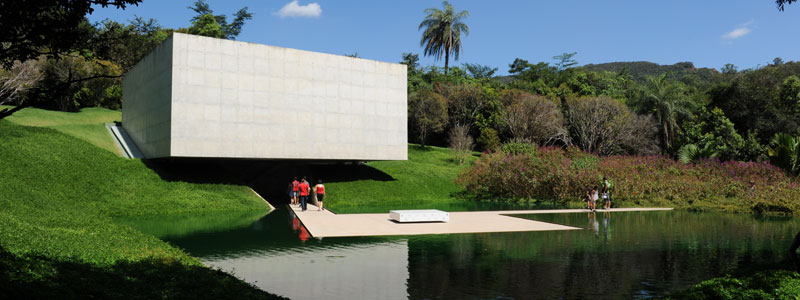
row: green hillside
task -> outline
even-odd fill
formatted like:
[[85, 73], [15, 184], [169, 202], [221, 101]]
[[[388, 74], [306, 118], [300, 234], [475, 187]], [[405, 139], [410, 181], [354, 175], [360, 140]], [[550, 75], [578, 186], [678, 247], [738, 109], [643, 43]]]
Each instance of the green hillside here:
[[[429, 146], [422, 150], [418, 145], [411, 144], [408, 149], [408, 161], [378, 161], [365, 163], [367, 166], [383, 173], [385, 178], [364, 178], [352, 181], [332, 182], [327, 184], [329, 193], [329, 201], [325, 204], [337, 213], [368, 212], [386, 212], [391, 209], [398, 209], [431, 208], [451, 210], [465, 210], [470, 203], [456, 197], [460, 189], [454, 182], [459, 172], [469, 164], [460, 165], [455, 162], [451, 149]], [[476, 158], [471, 156], [470, 162]]]
[[[119, 151], [111, 138], [107, 129], [105, 128], [104, 123], [109, 123], [117, 121], [121, 121], [121, 112], [102, 108], [85, 108], [76, 113], [47, 110], [35, 108], [25, 108], [6, 118], [7, 120], [20, 125], [52, 128], [72, 136], [77, 137], [103, 149], [119, 154]], [[0, 106], [1, 109], [6, 106]]]
[[[128, 298], [133, 291], [142, 298], [217, 298], [222, 297], [263, 298], [272, 297], [224, 273], [204, 268], [200, 262], [174, 247], [156, 238], [115, 222], [112, 217], [144, 215], [173, 215], [220, 212], [268, 212], [268, 205], [244, 186], [216, 184], [198, 184], [165, 180], [139, 160], [126, 160], [91, 143], [73, 136], [81, 136], [89, 140], [98, 136], [103, 122], [116, 112], [98, 109], [63, 115], [45, 111], [25, 109], [12, 120], [0, 120], [0, 241], [0, 298]], [[52, 128], [22, 126], [14, 123], [24, 123]], [[59, 131], [71, 131], [70, 136]]]

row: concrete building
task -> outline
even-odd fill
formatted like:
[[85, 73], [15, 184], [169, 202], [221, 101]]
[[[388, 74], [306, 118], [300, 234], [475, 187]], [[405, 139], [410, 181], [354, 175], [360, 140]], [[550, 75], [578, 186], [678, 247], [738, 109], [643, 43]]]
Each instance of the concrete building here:
[[123, 117], [122, 126], [146, 158], [185, 157], [326, 160], [407, 160], [407, 119], [406, 66], [399, 64], [177, 33], [174, 33], [127, 73], [123, 81]]

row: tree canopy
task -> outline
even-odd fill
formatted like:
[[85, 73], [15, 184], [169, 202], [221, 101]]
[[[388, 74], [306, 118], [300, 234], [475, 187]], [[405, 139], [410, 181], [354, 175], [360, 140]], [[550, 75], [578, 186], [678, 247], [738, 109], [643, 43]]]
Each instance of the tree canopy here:
[[462, 43], [460, 34], [469, 35], [469, 27], [462, 21], [469, 17], [469, 12], [465, 10], [456, 13], [452, 5], [446, 1], [443, 2], [444, 9], [429, 8], [425, 10], [426, 16], [419, 26], [418, 30], [424, 29], [420, 43], [424, 48], [424, 56], [433, 56], [436, 60], [441, 59], [443, 55], [445, 59], [445, 74], [448, 74], [450, 55], [453, 55], [455, 60], [459, 59]]
[[[190, 28], [193, 32], [188, 33], [228, 39], [234, 40], [241, 32], [246, 20], [252, 19], [253, 14], [249, 12], [247, 6], [243, 7], [234, 14], [233, 21], [229, 23], [225, 15], [214, 15], [213, 11], [205, 0], [197, 0], [189, 9], [193, 10], [196, 14], [191, 20], [193, 24]], [[213, 23], [210, 19], [214, 19]], [[203, 32], [204, 34], [196, 33]], [[218, 25], [213, 25], [215, 23]]]
[[777, 6], [780, 11], [783, 11], [785, 7], [785, 5], [790, 4], [797, 1], [798, 0], [776, 0], [776, 2]]
[[138, 5], [142, 0], [28, 0], [24, 1], [0, 1], [0, 42], [0, 61], [7, 69], [16, 61], [24, 61], [35, 58], [41, 55], [56, 56], [73, 51], [81, 45], [87, 43], [88, 33], [93, 27], [85, 21], [85, 16], [93, 12], [92, 5], [109, 6], [124, 9], [130, 5]]

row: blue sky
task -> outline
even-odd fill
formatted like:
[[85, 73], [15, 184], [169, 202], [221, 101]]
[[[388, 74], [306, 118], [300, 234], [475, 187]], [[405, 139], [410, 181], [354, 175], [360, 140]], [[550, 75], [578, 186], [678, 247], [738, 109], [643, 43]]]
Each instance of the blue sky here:
[[[779, 12], [772, 0], [755, 1], [751, 0], [588, 1], [468, 1], [454, 0], [450, 2], [458, 10], [468, 10], [471, 16], [466, 20], [471, 35], [463, 37], [463, 51], [459, 60], [450, 64], [476, 63], [499, 68], [499, 74], [506, 74], [510, 63], [517, 57], [534, 62], [552, 62], [552, 57], [565, 52], [577, 52], [575, 59], [581, 64], [642, 60], [665, 64], [687, 61], [694, 62], [697, 67], [721, 68], [725, 63], [733, 63], [741, 69], [762, 66], [779, 56], [785, 61], [800, 61], [800, 3], [789, 5], [784, 12]], [[404, 0], [399, 1], [303, 0], [299, 1], [281, 0], [257, 1], [231, 0], [209, 0], [209, 4], [216, 14], [230, 15], [246, 5], [255, 17], [247, 22], [237, 40], [336, 54], [351, 54], [357, 51], [360, 57], [384, 61], [398, 62], [402, 52], [423, 53], [419, 43], [420, 33], [417, 29], [427, 7], [442, 8], [441, 1]], [[194, 0], [144, 1], [139, 6], [121, 10], [98, 7], [89, 18], [93, 22], [108, 19], [126, 23], [136, 16], [157, 19], [162, 26], [171, 28], [188, 27], [194, 12], [188, 9]], [[443, 61], [421, 56], [423, 65], [443, 65]]]

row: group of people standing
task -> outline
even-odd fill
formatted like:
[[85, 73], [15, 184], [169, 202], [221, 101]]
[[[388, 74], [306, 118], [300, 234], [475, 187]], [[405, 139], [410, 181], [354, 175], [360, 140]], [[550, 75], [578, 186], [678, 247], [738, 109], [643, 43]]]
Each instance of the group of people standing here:
[[310, 186], [305, 176], [299, 182], [296, 177], [294, 177], [288, 188], [289, 191], [290, 201], [292, 205], [300, 205], [303, 211], [307, 211], [307, 204], [309, 196], [316, 197], [316, 201], [318, 202], [318, 210], [320, 211], [324, 210], [323, 206], [323, 202], [326, 197], [325, 187], [322, 183], [322, 180], [318, 180], [318, 184], [313, 187]]
[[610, 192], [612, 185], [610, 181], [605, 177], [603, 177], [602, 190], [600, 191], [598, 190], [598, 186], [595, 186], [586, 190], [585, 196], [587, 204], [587, 208], [592, 211], [596, 211], [596, 204], [600, 197], [602, 197], [604, 201], [603, 208], [607, 210], [611, 208], [611, 197]]

